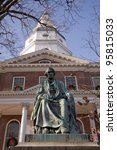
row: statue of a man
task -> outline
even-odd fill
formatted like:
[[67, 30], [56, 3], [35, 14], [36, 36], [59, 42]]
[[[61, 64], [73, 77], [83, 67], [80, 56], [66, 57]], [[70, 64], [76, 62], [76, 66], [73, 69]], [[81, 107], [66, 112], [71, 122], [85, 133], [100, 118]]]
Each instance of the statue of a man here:
[[45, 75], [47, 78], [44, 82], [44, 83], [39, 85], [39, 87], [34, 104], [33, 111], [31, 117], [32, 121], [33, 119], [35, 130], [36, 128], [36, 133], [40, 133], [44, 134], [49, 133], [69, 133], [78, 132], [78, 126], [76, 122], [75, 108], [74, 99], [73, 97], [66, 88], [63, 82], [54, 79], [55, 75], [55, 70], [52, 68], [48, 68], [45, 73]]

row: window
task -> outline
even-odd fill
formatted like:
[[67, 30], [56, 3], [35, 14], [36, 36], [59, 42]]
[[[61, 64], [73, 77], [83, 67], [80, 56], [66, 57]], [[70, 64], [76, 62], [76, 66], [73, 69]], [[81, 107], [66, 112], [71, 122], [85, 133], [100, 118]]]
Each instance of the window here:
[[48, 37], [49, 36], [46, 32], [45, 34], [44, 32], [43, 37]]
[[[13, 145], [11, 144], [17, 145], [18, 143], [19, 129], [19, 122], [17, 120], [13, 120], [9, 122], [6, 129], [6, 132], [4, 144], [4, 150], [8, 150], [9, 148], [9, 144]], [[13, 143], [10, 143], [10, 141], [11, 139], [12, 141], [11, 142]]]
[[13, 81], [12, 90], [15, 91], [20, 91], [24, 90], [25, 81], [25, 77], [13, 77]]
[[44, 80], [46, 80], [46, 76], [40, 76], [39, 79], [39, 83], [42, 84], [43, 84]]
[[92, 77], [93, 87], [94, 90], [100, 90], [100, 77]]
[[66, 76], [65, 79], [66, 86], [68, 90], [77, 90], [77, 85], [76, 76]]
[[51, 61], [46, 59], [42, 59], [44, 60], [39, 61], [39, 63], [51, 63]]
[[83, 122], [79, 119], [76, 120], [76, 121], [78, 125], [79, 131], [79, 133], [82, 133], [80, 134], [84, 133], [84, 126]]

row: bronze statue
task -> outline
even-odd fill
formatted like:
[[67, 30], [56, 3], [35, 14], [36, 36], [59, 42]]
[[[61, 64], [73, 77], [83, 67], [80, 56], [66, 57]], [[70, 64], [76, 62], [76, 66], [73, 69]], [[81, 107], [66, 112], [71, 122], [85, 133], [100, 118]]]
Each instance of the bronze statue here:
[[55, 70], [52, 68], [48, 68], [45, 73], [45, 75], [47, 78], [44, 82], [44, 83], [39, 85], [39, 88], [34, 103], [33, 112], [32, 110], [31, 120], [33, 120], [35, 129], [35, 133], [41, 134], [40, 133], [44, 134], [51, 133], [72, 133], [77, 132], [78, 134], [78, 126], [76, 122], [75, 106], [74, 101], [73, 95], [67, 90], [63, 82], [58, 80], [54, 79], [55, 75]]

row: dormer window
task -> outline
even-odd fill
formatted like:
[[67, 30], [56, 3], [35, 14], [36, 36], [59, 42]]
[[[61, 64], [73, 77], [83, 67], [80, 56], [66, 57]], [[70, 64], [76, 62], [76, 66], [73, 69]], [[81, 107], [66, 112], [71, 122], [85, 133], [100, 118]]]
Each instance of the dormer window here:
[[24, 90], [25, 82], [25, 77], [21, 77], [17, 76], [19, 77], [13, 77], [13, 81], [12, 88], [13, 91], [20, 91]]
[[76, 76], [66, 76], [65, 79], [66, 86], [68, 90], [77, 90], [77, 83]]
[[51, 61], [50, 60], [42, 59], [44, 60], [40, 60], [39, 63], [51, 63]]
[[46, 33], [42, 35], [44, 36], [42, 37], [46, 37], [50, 36]]

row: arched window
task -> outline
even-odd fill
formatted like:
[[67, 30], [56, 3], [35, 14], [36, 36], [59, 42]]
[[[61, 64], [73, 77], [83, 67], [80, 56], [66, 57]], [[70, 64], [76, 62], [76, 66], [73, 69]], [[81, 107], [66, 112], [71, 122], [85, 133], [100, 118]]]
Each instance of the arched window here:
[[93, 89], [96, 90], [100, 90], [100, 77], [98, 76], [94, 77], [96, 76], [92, 77]]
[[17, 145], [18, 143], [19, 129], [19, 122], [17, 120], [13, 120], [9, 122], [6, 127], [6, 132], [4, 142], [4, 150], [9, 150], [9, 145]]
[[77, 122], [79, 129], [79, 133], [84, 133], [84, 125], [82, 121], [78, 119], [77, 118]]

